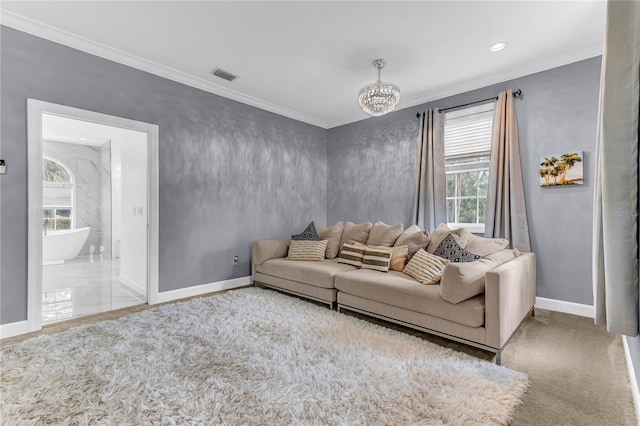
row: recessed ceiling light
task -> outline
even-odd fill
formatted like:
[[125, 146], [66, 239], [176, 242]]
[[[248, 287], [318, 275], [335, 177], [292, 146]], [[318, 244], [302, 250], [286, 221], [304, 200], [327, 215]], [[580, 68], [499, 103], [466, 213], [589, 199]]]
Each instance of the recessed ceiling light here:
[[78, 139], [81, 141], [87, 141], [87, 138], [84, 138], [82, 137]]
[[509, 42], [498, 42], [494, 44], [488, 49], [492, 52], [498, 52], [502, 50], [507, 47], [508, 43]]

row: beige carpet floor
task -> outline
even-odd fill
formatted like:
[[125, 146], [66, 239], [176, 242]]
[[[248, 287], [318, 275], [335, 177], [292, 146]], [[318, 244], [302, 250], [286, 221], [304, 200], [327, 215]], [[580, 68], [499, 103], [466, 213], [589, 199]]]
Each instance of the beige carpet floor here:
[[[608, 333], [601, 327], [594, 326], [592, 319], [537, 309], [535, 318], [527, 318], [503, 353], [503, 366], [527, 373], [531, 384], [515, 414], [512, 425], [638, 425], [635, 414], [621, 338]], [[43, 331], [0, 341], [0, 345], [11, 344], [42, 334], [51, 334], [73, 327], [122, 316], [145, 308], [140, 306], [46, 326]], [[373, 319], [368, 320], [410, 333], [436, 343], [488, 360], [493, 357], [490, 353]]]

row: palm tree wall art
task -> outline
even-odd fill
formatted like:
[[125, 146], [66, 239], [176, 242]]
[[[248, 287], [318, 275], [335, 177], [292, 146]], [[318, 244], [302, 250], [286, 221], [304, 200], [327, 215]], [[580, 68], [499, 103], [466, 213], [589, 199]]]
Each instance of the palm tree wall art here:
[[563, 153], [564, 154], [557, 153], [544, 155], [540, 156], [540, 166], [539, 170], [540, 182], [540, 186], [546, 187], [553, 186], [576, 185], [580, 185], [584, 183], [583, 172], [583, 161], [584, 155], [582, 151]]

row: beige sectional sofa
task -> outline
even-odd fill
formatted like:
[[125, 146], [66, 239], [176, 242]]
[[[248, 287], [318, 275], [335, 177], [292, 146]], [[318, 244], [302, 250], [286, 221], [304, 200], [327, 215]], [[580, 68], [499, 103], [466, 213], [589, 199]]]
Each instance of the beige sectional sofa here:
[[[290, 240], [255, 241], [252, 248], [253, 284], [269, 287], [325, 303], [333, 308], [337, 304], [338, 310], [349, 310], [403, 325], [484, 349], [496, 353], [496, 361], [499, 365], [501, 351], [527, 314], [533, 314], [536, 291], [535, 255], [531, 253], [520, 253], [515, 250], [501, 249], [485, 255], [483, 259], [468, 263], [450, 264], [446, 266], [440, 283], [435, 285], [422, 284], [403, 272], [395, 271], [381, 272], [340, 263], [338, 258], [315, 261], [295, 261], [286, 259]], [[469, 245], [468, 237], [456, 240]], [[482, 251], [477, 245], [470, 244], [477, 250]]]

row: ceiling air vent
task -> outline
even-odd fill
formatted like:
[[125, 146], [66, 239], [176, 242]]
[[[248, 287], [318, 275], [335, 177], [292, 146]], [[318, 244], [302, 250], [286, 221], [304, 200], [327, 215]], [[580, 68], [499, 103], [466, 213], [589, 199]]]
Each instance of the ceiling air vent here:
[[239, 77], [235, 75], [223, 70], [219, 68], [216, 68], [209, 73], [213, 75], [228, 81], [233, 81]]

